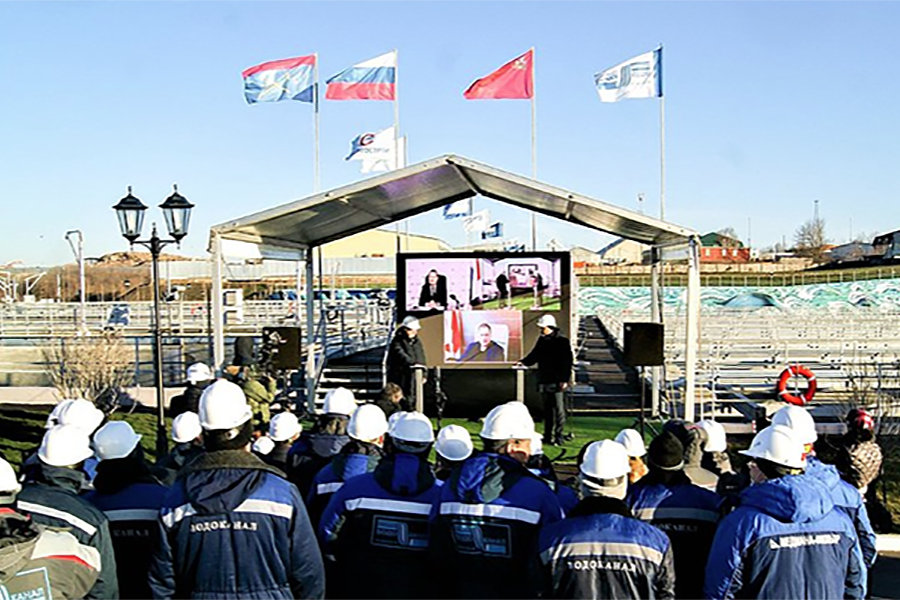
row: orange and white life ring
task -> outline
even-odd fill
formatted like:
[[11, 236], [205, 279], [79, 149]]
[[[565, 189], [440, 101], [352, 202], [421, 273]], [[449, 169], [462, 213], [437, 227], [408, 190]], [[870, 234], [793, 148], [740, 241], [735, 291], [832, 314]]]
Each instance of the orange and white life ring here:
[[[811, 401], [817, 389], [816, 376], [810, 369], [798, 364], [793, 365], [789, 365], [781, 374], [778, 381], [777, 388], [779, 398], [787, 402], [798, 406], [802, 406]], [[801, 394], [793, 394], [787, 390], [789, 380], [796, 376], [803, 376], [807, 381], [807, 389]]]

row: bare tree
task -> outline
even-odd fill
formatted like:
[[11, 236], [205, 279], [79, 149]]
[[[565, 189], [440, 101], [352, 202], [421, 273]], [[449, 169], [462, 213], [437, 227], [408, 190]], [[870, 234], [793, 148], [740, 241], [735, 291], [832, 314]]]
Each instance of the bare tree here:
[[83, 398], [93, 402], [103, 395], [111, 392], [116, 393], [131, 382], [131, 351], [125, 345], [121, 336], [115, 332], [104, 332], [99, 334], [76, 338], [62, 339], [56, 344], [48, 346], [44, 351], [44, 359], [51, 382], [63, 398]]
[[810, 258], [817, 262], [822, 262], [824, 259], [825, 246], [828, 242], [825, 236], [825, 221], [820, 218], [813, 218], [802, 224], [796, 231], [794, 236], [795, 248], [798, 255]]

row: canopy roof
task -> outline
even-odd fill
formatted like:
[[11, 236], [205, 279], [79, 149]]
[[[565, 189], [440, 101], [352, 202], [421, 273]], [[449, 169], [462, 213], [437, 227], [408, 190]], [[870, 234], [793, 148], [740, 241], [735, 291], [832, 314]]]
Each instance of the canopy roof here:
[[233, 240], [282, 249], [304, 250], [429, 211], [455, 201], [479, 195], [570, 222], [648, 244], [663, 246], [684, 243], [697, 232], [535, 180], [510, 173], [456, 155], [443, 155], [417, 164], [217, 225], [211, 228], [211, 233], [225, 240]]

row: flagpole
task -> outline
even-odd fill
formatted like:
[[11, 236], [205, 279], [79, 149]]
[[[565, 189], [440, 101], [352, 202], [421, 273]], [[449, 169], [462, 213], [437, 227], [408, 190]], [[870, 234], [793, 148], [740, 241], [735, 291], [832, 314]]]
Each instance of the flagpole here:
[[[531, 127], [532, 149], [532, 179], [537, 180], [537, 158], [536, 135], [536, 82], [534, 65], [535, 61], [535, 57], [534, 46], [530, 50], [532, 55], [532, 59], [531, 63], [533, 88], [531, 102]], [[536, 251], [537, 236], [536, 223], [536, 214], [532, 209], [531, 220], [532, 251]]]
[[314, 182], [314, 193], [320, 192], [320, 136], [319, 89], [318, 53], [315, 53], [314, 80], [315, 80], [314, 87]]
[[665, 221], [665, 97], [662, 92], [662, 46], [661, 43], [658, 49], [659, 53], [657, 67], [658, 86], [660, 101], [660, 167], [661, 171], [660, 188], [660, 216], [661, 220]]
[[400, 138], [399, 101], [399, 53], [397, 49], [394, 49], [395, 59], [394, 61], [395, 65], [394, 117], [395, 149], [395, 169], [400, 168], [401, 164], [399, 140]]

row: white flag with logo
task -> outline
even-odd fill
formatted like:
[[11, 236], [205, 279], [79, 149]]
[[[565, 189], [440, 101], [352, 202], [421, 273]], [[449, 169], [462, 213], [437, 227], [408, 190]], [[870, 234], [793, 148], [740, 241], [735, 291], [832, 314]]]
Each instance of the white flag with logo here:
[[398, 154], [394, 126], [374, 133], [363, 133], [353, 140], [351, 152], [344, 160], [358, 160], [362, 162], [361, 169], [362, 174], [378, 171], [388, 171], [397, 168]]
[[622, 99], [662, 97], [662, 49], [659, 48], [628, 60], [602, 72], [595, 74], [595, 83], [601, 102], [615, 102]]
[[490, 219], [488, 210], [483, 210], [463, 218], [463, 227], [467, 233], [479, 233], [484, 231], [488, 228]]

